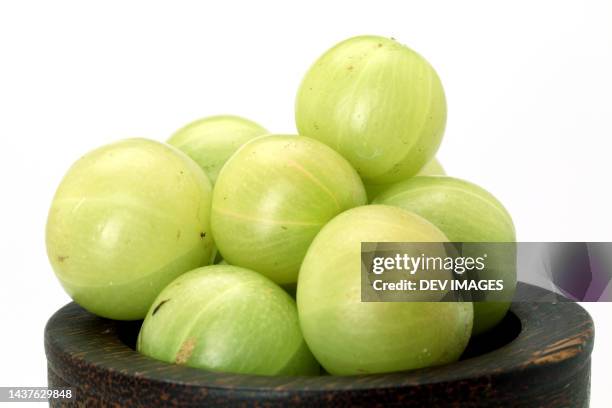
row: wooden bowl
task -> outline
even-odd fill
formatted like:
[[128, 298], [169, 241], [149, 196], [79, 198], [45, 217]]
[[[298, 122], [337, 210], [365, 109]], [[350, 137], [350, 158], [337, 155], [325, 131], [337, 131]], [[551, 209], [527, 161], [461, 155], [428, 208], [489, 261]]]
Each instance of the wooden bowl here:
[[[315, 377], [269, 377], [215, 373], [160, 362], [138, 354], [133, 348], [141, 322], [119, 322], [96, 317], [72, 302], [51, 316], [45, 330], [45, 346], [48, 363], [49, 387], [73, 387], [77, 398], [69, 403], [56, 400], [51, 405], [148, 407], [167, 406], [234, 406], [247, 407], [324, 406], [339, 407], [343, 406], [466, 407], [589, 407], [590, 355], [593, 346], [594, 330], [592, 319], [578, 303], [515, 303], [501, 324], [489, 333], [473, 339], [461, 360], [449, 365], [389, 374], [338, 377], [326, 375]], [[545, 290], [520, 283], [518, 289], [522, 294], [545, 295]]]

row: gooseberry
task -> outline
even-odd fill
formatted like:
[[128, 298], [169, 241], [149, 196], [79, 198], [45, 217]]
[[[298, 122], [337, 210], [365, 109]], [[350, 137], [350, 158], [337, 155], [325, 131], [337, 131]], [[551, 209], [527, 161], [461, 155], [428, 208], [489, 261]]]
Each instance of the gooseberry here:
[[319, 373], [319, 366], [306, 345], [300, 329], [295, 301], [277, 285], [258, 273], [239, 267], [227, 265], [215, 265], [200, 268], [180, 276], [161, 292], [153, 304], [144, 321], [137, 342], [137, 350], [147, 356], [164, 361], [212, 371], [246, 374], [271, 375], [315, 375]]
[[268, 133], [266, 129], [254, 122], [238, 116], [228, 115], [221, 115], [204, 118], [193, 122], [180, 129], [169, 138], [168, 143], [183, 151], [195, 161], [206, 173], [212, 184], [215, 184], [219, 171], [227, 160], [238, 148], [251, 139]]
[[370, 205], [351, 209], [335, 217], [319, 232], [309, 249], [300, 270], [297, 291], [297, 300], [300, 322], [305, 339], [316, 358], [329, 373], [337, 375], [368, 374], [406, 370], [448, 363], [457, 360], [470, 339], [473, 315], [471, 302], [361, 302], [361, 242], [447, 242], [446, 237], [438, 228], [418, 215], [396, 207], [381, 205]]
[[306, 251], [317, 232], [334, 216], [348, 209], [366, 203], [366, 197], [363, 185], [358, 175], [348, 162], [332, 149], [316, 140], [301, 136], [269, 135], [252, 140], [239, 149], [227, 162], [220, 173], [214, 190], [212, 204], [212, 229], [216, 244], [222, 256], [229, 264], [248, 268], [263, 274], [279, 284], [296, 283], [299, 268]]
[[416, 174], [436, 153], [442, 138], [446, 121], [446, 100], [440, 79], [430, 64], [419, 54], [394, 40], [376, 36], [358, 36], [341, 42], [322, 55], [307, 72], [299, 88], [296, 103], [296, 121], [298, 133], [322, 141], [342, 154], [356, 169], [366, 184], [386, 184], [401, 181]]
[[[514, 226], [510, 215], [500, 202], [486, 190], [470, 182], [446, 176], [424, 176], [413, 178], [393, 186], [376, 197], [373, 203], [397, 206], [416, 213], [434, 224], [453, 242], [481, 242], [485, 243], [506, 242], [512, 243], [516, 240]], [[505, 268], [492, 268], [487, 272], [486, 279], [501, 279], [505, 280], [504, 291], [495, 296], [501, 301], [494, 301], [495, 297], [488, 302], [474, 302], [474, 334], [479, 334], [495, 326], [505, 315], [509, 307], [511, 298], [516, 286], [516, 271], [513, 267]], [[515, 252], [511, 246], [497, 248], [489, 245], [489, 252], [497, 252], [495, 265], [513, 265], [512, 258], [502, 264], [504, 257], [513, 257]]]
[[173, 147], [145, 139], [128, 139], [101, 147], [85, 155], [70, 168], [58, 188], [49, 211], [46, 232], [47, 253], [52, 266], [63, 287], [74, 300], [89, 311], [104, 317], [123, 320], [130, 320], [142, 318], [159, 292], [177, 276], [196, 267], [208, 264], [212, 258], [213, 243], [209, 227], [211, 196], [211, 185], [203, 171], [186, 155]]

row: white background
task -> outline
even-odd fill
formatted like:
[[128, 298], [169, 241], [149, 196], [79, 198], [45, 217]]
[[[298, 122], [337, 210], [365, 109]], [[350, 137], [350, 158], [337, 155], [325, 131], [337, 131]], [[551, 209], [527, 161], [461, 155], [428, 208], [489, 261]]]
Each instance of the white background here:
[[[0, 4], [0, 265], [0, 385], [31, 386], [47, 384], [42, 332], [46, 319], [68, 300], [47, 263], [44, 242], [44, 224], [53, 192], [70, 164], [86, 151], [119, 138], [141, 136], [163, 140], [182, 125], [198, 117], [221, 113], [235, 113], [255, 120], [274, 132], [294, 132], [293, 100], [301, 77], [317, 56], [340, 39], [360, 34], [392, 36], [420, 52], [435, 66], [445, 85], [449, 109], [448, 127], [438, 156], [450, 174], [473, 181], [492, 191], [511, 211], [521, 241], [612, 241], [611, 144], [612, 130], [612, 2], [598, 1], [479, 1], [329, 1], [320, 2], [242, 2], [219, 1], [215, 3], [156, 2], [4, 1]], [[612, 304], [585, 304], [596, 320], [597, 342], [593, 356], [592, 407], [608, 407], [609, 379], [607, 365], [611, 362]]]

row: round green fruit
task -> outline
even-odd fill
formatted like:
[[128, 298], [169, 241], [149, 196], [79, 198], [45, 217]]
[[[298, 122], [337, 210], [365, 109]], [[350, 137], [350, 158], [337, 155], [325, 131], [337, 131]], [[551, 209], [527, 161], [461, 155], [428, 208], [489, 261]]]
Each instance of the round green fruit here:
[[212, 229], [216, 244], [222, 256], [230, 264], [248, 268], [263, 274], [279, 284], [296, 283], [300, 265], [308, 247], [317, 233], [328, 221], [341, 212], [366, 202], [365, 190], [358, 175], [348, 162], [332, 149], [314, 139], [298, 136], [271, 135], [261, 137], [247, 143], [230, 158], [220, 173], [213, 193], [212, 210]]
[[322, 141], [342, 154], [356, 169], [366, 184], [386, 184], [401, 181], [416, 174], [434, 155], [442, 139], [446, 121], [446, 100], [440, 79], [432, 67], [421, 55], [391, 39], [375, 36], [359, 36], [337, 44], [318, 59], [306, 74], [299, 89], [296, 102], [296, 121], [299, 133]]
[[361, 242], [447, 242], [445, 235], [432, 224], [416, 214], [392, 206], [370, 205], [348, 210], [330, 221], [319, 233], [310, 247], [301, 268], [298, 282], [297, 299], [300, 322], [305, 339], [316, 358], [330, 374], [345, 375], [379, 373], [413, 369], [452, 362], [459, 358], [470, 338], [473, 315], [471, 303], [449, 302], [361, 302]]
[[241, 117], [229, 115], [222, 115], [204, 118], [191, 123], [176, 132], [167, 142], [183, 151], [195, 161], [205, 172], [214, 185], [221, 168], [234, 152], [245, 143], [254, 138], [268, 133], [268, 131], [255, 122]]
[[173, 147], [145, 139], [128, 139], [99, 148], [85, 155], [70, 168], [57, 190], [48, 217], [46, 232], [47, 253], [54, 271], [68, 294], [79, 304], [95, 314], [112, 319], [130, 320], [143, 318], [154, 299], [165, 286], [182, 273], [209, 263], [213, 253], [213, 244], [209, 227], [211, 198], [212, 194], [210, 183], [203, 171], [188, 157]]
[[[417, 176], [444, 175], [446, 175], [446, 173], [440, 162], [435, 158], [434, 158], [424, 166], [417, 174]], [[364, 184], [367, 193], [368, 199], [371, 203], [378, 195], [395, 184]]]
[[226, 265], [216, 265], [204, 267], [182, 275], [161, 292], [153, 304], [143, 323], [137, 342], [137, 350], [147, 356], [164, 361], [212, 371], [264, 375], [315, 375], [319, 373], [319, 366], [306, 345], [300, 330], [295, 301], [278, 286], [258, 273], [243, 268]]
[[[516, 240], [514, 226], [510, 215], [500, 202], [491, 194], [477, 185], [455, 178], [444, 176], [428, 176], [413, 178], [393, 186], [376, 197], [373, 203], [397, 206], [416, 213], [434, 224], [453, 242], [481, 242], [485, 243], [502, 242], [512, 243]], [[495, 326], [505, 315], [509, 307], [509, 302], [505, 301], [474, 302], [474, 334], [479, 334]], [[487, 279], [505, 279], [504, 292], [499, 294], [502, 299], [510, 299], [516, 287], [516, 270], [512, 268], [504, 268], [497, 270], [490, 270]], [[505, 248], [510, 251], [506, 254], [497, 254], [497, 259], [501, 261], [502, 257], [514, 257], [510, 247]], [[507, 265], [512, 265], [512, 258]], [[495, 247], [488, 250], [494, 251]]]

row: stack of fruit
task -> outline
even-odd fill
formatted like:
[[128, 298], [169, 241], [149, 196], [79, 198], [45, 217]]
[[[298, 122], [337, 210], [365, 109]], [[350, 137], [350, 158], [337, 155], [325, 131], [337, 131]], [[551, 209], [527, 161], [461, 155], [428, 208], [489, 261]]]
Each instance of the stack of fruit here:
[[341, 375], [392, 372], [448, 363], [459, 359], [471, 336], [487, 331], [503, 319], [509, 303], [497, 302], [361, 302], [361, 242], [514, 242], [514, 224], [503, 206], [490, 193], [468, 182], [446, 176], [434, 156], [442, 139], [446, 120], [445, 94], [436, 72], [423, 57], [392, 39], [364, 35], [339, 43], [318, 59], [307, 73], [299, 89], [296, 104], [297, 135], [273, 135], [254, 122], [234, 116], [216, 116], [194, 122], [175, 133], [166, 144], [144, 139], [123, 140], [97, 149], [85, 155], [72, 166], [58, 188], [50, 210], [47, 227], [47, 251], [54, 270], [68, 294], [84, 308], [102, 317], [123, 320], [145, 319], [136, 345], [139, 352], [158, 360], [216, 371], [266, 375], [318, 375], [321, 365], [328, 374]]

